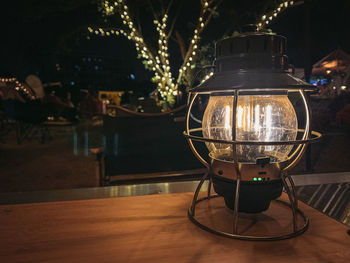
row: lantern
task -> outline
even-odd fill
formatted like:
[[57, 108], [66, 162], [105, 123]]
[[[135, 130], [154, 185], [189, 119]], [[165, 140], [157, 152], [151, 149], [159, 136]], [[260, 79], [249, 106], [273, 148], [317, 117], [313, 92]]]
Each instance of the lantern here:
[[[306, 91], [312, 91], [315, 87], [289, 74], [286, 54], [286, 41], [284, 37], [269, 33], [258, 33], [254, 32], [241, 34], [235, 37], [223, 39], [216, 44], [215, 72], [212, 76], [196, 87], [189, 90], [189, 100], [185, 135], [194, 154], [208, 169], [197, 187], [188, 215], [193, 222], [204, 229], [227, 237], [252, 240], [272, 240], [288, 238], [302, 233], [308, 228], [308, 219], [297, 206], [294, 183], [287, 171], [296, 165], [305, 151], [308, 143], [314, 142], [321, 138], [321, 134], [310, 130], [310, 111], [307, 100]], [[291, 233], [271, 236], [240, 235], [238, 230], [239, 212], [250, 213], [260, 213], [268, 209], [271, 201], [281, 196], [283, 187], [287, 193], [291, 204], [279, 201], [291, 207], [293, 218], [293, 229]], [[209, 200], [214, 197], [223, 197], [227, 207], [233, 211], [233, 233], [220, 231], [199, 222], [195, 216], [196, 205], [200, 202]], [[208, 100], [200, 121], [193, 117], [198, 100]], [[209, 177], [208, 194], [205, 198], [198, 199], [199, 192], [204, 182]], [[199, 153], [194, 141], [204, 142], [208, 152], [207, 156]], [[298, 228], [297, 219], [298, 214], [303, 218], [303, 225]], [[210, 190], [212, 183], [217, 194], [212, 196]], [[191, 125], [194, 118], [197, 125]]]

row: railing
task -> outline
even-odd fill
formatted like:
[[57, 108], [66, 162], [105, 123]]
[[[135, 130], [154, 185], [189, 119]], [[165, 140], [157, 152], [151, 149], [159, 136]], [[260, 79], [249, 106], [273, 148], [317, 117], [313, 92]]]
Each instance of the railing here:
[[144, 113], [131, 110], [121, 106], [113, 105], [108, 105], [107, 108], [120, 110], [121, 111], [125, 113], [127, 113], [131, 115], [143, 117], [151, 117], [164, 116], [172, 114], [180, 111], [185, 109], [187, 105], [183, 105], [179, 107], [169, 111], [164, 112], [152, 113]]

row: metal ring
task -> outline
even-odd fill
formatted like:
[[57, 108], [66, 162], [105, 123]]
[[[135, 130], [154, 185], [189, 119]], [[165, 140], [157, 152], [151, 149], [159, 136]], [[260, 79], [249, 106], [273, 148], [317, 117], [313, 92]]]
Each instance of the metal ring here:
[[[233, 141], [216, 139], [206, 138], [199, 136], [190, 135], [191, 132], [194, 132], [203, 131], [203, 128], [196, 128], [194, 129], [189, 129], [189, 133], [188, 134], [185, 130], [183, 133], [186, 138], [191, 140], [203, 142], [209, 142], [225, 144], [244, 145], [257, 145], [261, 146], [266, 145], [296, 145], [310, 143], [314, 143], [318, 141], [322, 138], [322, 134], [313, 130], [311, 133], [314, 137], [309, 139], [296, 140], [292, 141]], [[300, 132], [305, 131], [298, 128], [298, 132]]]
[[[236, 239], [252, 241], [274, 241], [286, 239], [290, 238], [295, 237], [305, 232], [308, 228], [309, 224], [309, 220], [305, 214], [298, 208], [296, 208], [296, 212], [302, 217], [304, 221], [304, 225], [300, 228], [295, 231], [292, 232], [287, 234], [274, 236], [248, 236], [236, 234], [234, 234], [213, 229], [208, 226], [205, 225], [200, 223], [194, 216], [191, 211], [191, 206], [188, 211], [188, 216], [189, 218], [194, 224], [207, 231], [214, 234], [229, 238]], [[200, 199], [195, 202], [196, 204], [203, 201], [208, 200], [212, 198], [221, 197], [218, 195], [214, 195], [209, 197], [207, 196]], [[291, 208], [290, 204], [284, 201], [280, 200], [272, 200], [282, 204]]]

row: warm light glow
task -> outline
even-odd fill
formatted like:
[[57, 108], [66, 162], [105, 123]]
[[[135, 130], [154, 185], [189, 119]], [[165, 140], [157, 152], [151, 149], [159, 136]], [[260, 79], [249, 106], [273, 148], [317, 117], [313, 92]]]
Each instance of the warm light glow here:
[[333, 68], [337, 66], [337, 60], [335, 60], [328, 62], [326, 61], [322, 63], [322, 66], [326, 68]]
[[225, 108], [225, 129], [227, 129], [231, 128], [231, 125], [230, 118], [232, 114], [231, 113], [231, 107], [228, 105], [226, 105]]
[[260, 105], [256, 105], [255, 108], [255, 110], [254, 115], [255, 113], [254, 127], [255, 131], [257, 129], [260, 129], [261, 125], [260, 127], [260, 118], [257, 116], [260, 116]]
[[237, 128], [242, 128], [243, 124], [243, 108], [240, 106], [238, 106], [237, 109]]
[[[255, 95], [243, 95], [238, 97], [236, 116], [236, 140], [241, 141], [275, 141], [296, 140], [298, 124], [296, 114], [291, 103], [286, 95], [265, 95], [261, 96]], [[211, 96], [204, 114], [202, 125], [204, 138], [218, 139], [232, 141], [233, 105], [233, 96]], [[293, 147], [290, 145], [268, 145], [264, 146], [242, 145], [237, 145], [236, 149], [238, 157], [241, 162], [251, 162], [255, 163], [257, 158], [264, 157], [270, 157], [271, 162], [276, 162], [285, 161]], [[232, 144], [206, 143], [212, 157], [226, 160], [232, 158]]]
[[[144, 64], [148, 70], [152, 70], [155, 74], [152, 80], [157, 86], [159, 92], [164, 100], [169, 100], [168, 95], [177, 95], [179, 86], [185, 82], [196, 66], [196, 54], [195, 50], [198, 48], [198, 44], [200, 40], [200, 35], [210, 18], [209, 14], [212, 12], [212, 1], [203, 1], [198, 22], [193, 35], [189, 42], [187, 53], [183, 62], [179, 69], [177, 79], [172, 77], [169, 59], [170, 57], [168, 50], [168, 39], [172, 33], [168, 27], [168, 14], [164, 13], [160, 19], [154, 19], [153, 22], [158, 35], [157, 48], [149, 48], [142, 38], [142, 33], [139, 29], [135, 27], [135, 23], [129, 11], [126, 1], [121, 0], [113, 1], [105, 0], [102, 4], [102, 11], [106, 16], [115, 15], [119, 15], [122, 23], [121, 28], [117, 28], [105, 30], [101, 28], [94, 29], [88, 26], [88, 31], [99, 36], [105, 36], [122, 35], [135, 43], [135, 48], [138, 54], [138, 57], [142, 59]], [[169, 85], [171, 88], [166, 90]]]
[[256, 25], [258, 31], [262, 30], [264, 27], [264, 26], [269, 24], [269, 22], [267, 19], [267, 18], [271, 21], [275, 18], [282, 12], [284, 11], [291, 6], [294, 5], [294, 1], [289, 1], [291, 2], [286, 1], [281, 3], [274, 9], [274, 10], [262, 16], [260, 21], [257, 21]]

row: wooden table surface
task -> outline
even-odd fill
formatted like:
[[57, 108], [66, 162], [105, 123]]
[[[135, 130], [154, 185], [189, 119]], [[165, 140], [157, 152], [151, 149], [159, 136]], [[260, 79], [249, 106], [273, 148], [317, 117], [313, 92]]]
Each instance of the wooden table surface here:
[[202, 230], [189, 221], [187, 217], [187, 212], [193, 193], [125, 197], [89, 200], [9, 205], [0, 206], [0, 263], [25, 262], [186, 262], [192, 263], [197, 262], [250, 262], [254, 263], [265, 262], [350, 262], [350, 237], [347, 233], [347, 227], [331, 219], [317, 211], [305, 205], [300, 205], [302, 209], [310, 219], [310, 228], [301, 236], [283, 241], [263, 242], [255, 242], [234, 240], [214, 235]]

